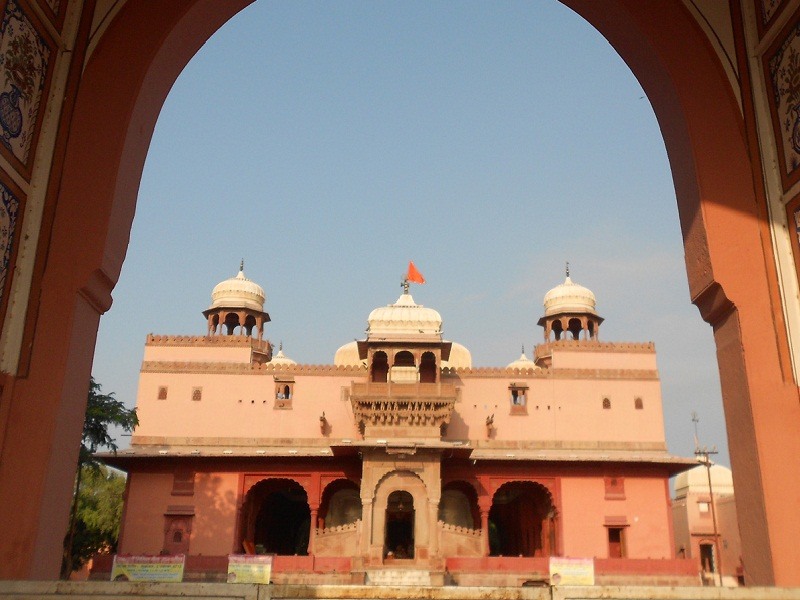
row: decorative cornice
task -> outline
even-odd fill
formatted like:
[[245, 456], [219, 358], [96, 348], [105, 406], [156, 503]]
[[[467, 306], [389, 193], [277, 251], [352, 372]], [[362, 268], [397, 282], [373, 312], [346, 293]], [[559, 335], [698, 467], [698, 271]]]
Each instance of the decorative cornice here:
[[561, 349], [568, 350], [572, 352], [593, 352], [616, 353], [655, 353], [655, 342], [602, 342], [595, 340], [559, 340], [536, 345], [534, 349], [534, 356], [537, 357], [550, 355], [553, 349]]
[[459, 378], [463, 379], [478, 378], [509, 379], [509, 378], [524, 379], [597, 379], [607, 380], [611, 379], [634, 380], [659, 380], [658, 370], [644, 369], [561, 369], [524, 370], [486, 367], [476, 368], [450, 368], [442, 370], [443, 381], [449, 378]]
[[362, 365], [298, 365], [261, 363], [192, 362], [182, 361], [143, 361], [141, 369], [141, 373], [181, 373], [214, 374], [236, 374], [272, 376], [276, 374], [287, 374], [317, 376], [335, 375], [340, 376], [349, 376], [366, 373], [366, 367]]
[[243, 336], [225, 335], [203, 336], [160, 335], [148, 334], [146, 340], [145, 346], [182, 347], [247, 347], [259, 350], [267, 350], [272, 346], [268, 340], [260, 340], [255, 338]]

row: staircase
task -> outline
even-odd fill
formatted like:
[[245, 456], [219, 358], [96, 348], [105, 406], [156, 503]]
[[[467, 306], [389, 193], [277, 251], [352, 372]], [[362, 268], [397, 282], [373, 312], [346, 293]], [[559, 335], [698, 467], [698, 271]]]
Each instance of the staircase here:
[[429, 570], [411, 569], [382, 569], [378, 570], [366, 570], [366, 584], [377, 586], [415, 586], [420, 587], [427, 586], [431, 586], [431, 576]]

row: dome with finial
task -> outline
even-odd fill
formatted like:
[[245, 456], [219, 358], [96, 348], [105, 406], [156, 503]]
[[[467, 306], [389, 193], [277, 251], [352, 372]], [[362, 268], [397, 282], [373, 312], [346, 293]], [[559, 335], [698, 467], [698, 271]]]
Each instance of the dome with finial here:
[[532, 359], [528, 358], [526, 354], [523, 346], [521, 355], [518, 359], [507, 365], [506, 369], [524, 371], [531, 369], [538, 370], [540, 369], [535, 363]]
[[212, 302], [210, 309], [223, 307], [228, 308], [245, 308], [259, 311], [263, 311], [265, 300], [265, 294], [262, 287], [245, 277], [243, 270], [243, 260], [240, 265], [240, 270], [236, 276], [221, 282], [214, 287], [211, 294]]
[[297, 364], [295, 361], [288, 357], [283, 353], [282, 346], [282, 341], [279, 345], [279, 350], [277, 354], [273, 355], [272, 360], [267, 364], [274, 365], [293, 365]]
[[569, 263], [567, 263], [566, 278], [564, 282], [547, 292], [544, 297], [545, 316], [549, 316], [562, 313], [585, 313], [596, 315], [596, 299], [592, 291], [585, 287], [577, 284], [572, 281], [569, 274]]
[[427, 338], [434, 337], [441, 339], [442, 329], [442, 319], [439, 313], [435, 310], [416, 304], [409, 293], [404, 292], [394, 304], [374, 309], [368, 317], [368, 339], [384, 338], [388, 339], [399, 338], [403, 339], [423, 337]]

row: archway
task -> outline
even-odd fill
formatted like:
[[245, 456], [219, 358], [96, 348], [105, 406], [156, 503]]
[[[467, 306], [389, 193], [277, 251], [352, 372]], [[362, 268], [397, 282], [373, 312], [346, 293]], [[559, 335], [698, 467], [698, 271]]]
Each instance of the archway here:
[[549, 556], [554, 554], [556, 546], [555, 509], [550, 495], [546, 488], [540, 484], [532, 482], [511, 482], [505, 484], [494, 494], [489, 514], [490, 556]]
[[328, 485], [323, 492], [319, 510], [320, 527], [325, 528], [336, 527], [353, 523], [362, 518], [362, 506], [359, 486], [350, 480], [340, 479]]
[[306, 491], [296, 481], [285, 479], [268, 479], [258, 483], [249, 490], [243, 505], [242, 544], [245, 548], [250, 547], [260, 554], [295, 555], [307, 555], [308, 549], [311, 520], [310, 510]]
[[[66, 521], [72, 469], [78, 451], [52, 452], [51, 448], [76, 448], [99, 315], [107, 309], [125, 252], [142, 166], [158, 113], [170, 86], [194, 53], [224, 22], [248, 3], [242, 0], [220, 4], [214, 0], [177, 0], [169, 3], [126, 3], [102, 36], [102, 52], [94, 52], [82, 70], [80, 57], [88, 44], [91, 19], [87, 17], [68, 86], [68, 105], [58, 137], [58, 150], [48, 188], [46, 212], [25, 325], [26, 351], [18, 377], [11, 376], [3, 387], [2, 417], [5, 434], [0, 465], [0, 508], [0, 530], [4, 531], [0, 577], [43, 578], [58, 572], [58, 539]], [[673, 171], [684, 238], [691, 297], [715, 332], [728, 429], [738, 442], [731, 449], [745, 559], [750, 582], [800, 583], [792, 558], [800, 527], [792, 511], [800, 491], [790, 474], [800, 469], [800, 406], [797, 387], [792, 378], [778, 292], [757, 157], [753, 158], [739, 109], [719, 61], [699, 25], [683, 3], [644, 4], [633, 0], [562, 0], [594, 25], [612, 44], [642, 83], [660, 122]], [[18, 506], [16, 482], [25, 474], [28, 482], [26, 506]]]
[[415, 529], [416, 521], [415, 516], [414, 499], [408, 491], [398, 490], [390, 494], [387, 501], [385, 522], [384, 543], [384, 557], [398, 559], [413, 559], [415, 554]]

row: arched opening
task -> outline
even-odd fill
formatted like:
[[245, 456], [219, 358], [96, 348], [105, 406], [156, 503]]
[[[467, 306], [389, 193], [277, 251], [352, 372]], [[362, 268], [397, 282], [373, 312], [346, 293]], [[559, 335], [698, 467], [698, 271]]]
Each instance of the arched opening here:
[[247, 336], [252, 337], [256, 326], [256, 320], [254, 316], [248, 315], [245, 320], [244, 327]]
[[443, 488], [439, 506], [438, 519], [444, 523], [470, 529], [476, 529], [480, 527], [480, 513], [478, 505], [477, 493], [472, 485], [461, 480], [447, 483]]
[[230, 336], [235, 335], [237, 326], [239, 328], [240, 323], [238, 314], [234, 313], [227, 313], [225, 317], [225, 323], [224, 321], [225, 330], [225, 334]]
[[[653, 6], [622, 0], [599, 3], [583, 0], [564, 0], [607, 37], [641, 81], [657, 112], [673, 168], [684, 235], [691, 293], [706, 319], [715, 325], [730, 430], [744, 433], [732, 455], [739, 491], [746, 562], [752, 578], [763, 583], [798, 581], [790, 550], [799, 532], [785, 494], [797, 495], [785, 457], [796, 457], [797, 393], [786, 358], [786, 337], [774, 308], [780, 301], [770, 264], [769, 236], [764, 234], [763, 202], [753, 190], [753, 175], [739, 109], [709, 41], [682, 2]], [[9, 544], [22, 544], [21, 557], [0, 572], [23, 577], [53, 575], [58, 543], [38, 544], [55, 550], [35, 550], [30, 540], [51, 540], [61, 533], [47, 534], [50, 523], [42, 514], [66, 514], [70, 483], [64, 475], [74, 463], [74, 456], [52, 457], [49, 448], [70, 446], [79, 436], [80, 418], [61, 420], [85, 399], [98, 315], [105, 311], [124, 256], [141, 168], [155, 121], [167, 91], [194, 52], [222, 23], [248, 3], [187, 0], [173, 3], [126, 3], [103, 39], [103, 51], [91, 56], [83, 71], [68, 138], [62, 170], [53, 171], [59, 193], [52, 229], [44, 232], [48, 267], [30, 297], [31, 356], [23, 370], [28, 376], [4, 388], [14, 406], [28, 406], [9, 417], [2, 462], [9, 481], [25, 470], [41, 473], [29, 485], [30, 510], [20, 513], [8, 509], [0, 522]], [[0, 486], [0, 506], [15, 506], [16, 492], [14, 483]], [[26, 440], [38, 421], [44, 423], [42, 441]], [[79, 295], [93, 298], [80, 311], [70, 302]], [[79, 220], [70, 217], [89, 204], [93, 214]], [[774, 403], [781, 404], [781, 427], [774, 427]], [[82, 230], [99, 231], [93, 240], [81, 239]], [[734, 247], [725, 240], [732, 238], [739, 241]], [[690, 56], [693, 68], [683, 68]]]
[[554, 335], [556, 341], [561, 340], [564, 331], [563, 326], [560, 320], [557, 320], [552, 323], [552, 327], [551, 329]]
[[394, 357], [394, 362], [391, 371], [391, 381], [394, 383], [416, 383], [418, 380], [418, 374], [414, 356], [410, 351], [400, 351]]
[[415, 514], [413, 497], [408, 491], [398, 490], [389, 494], [386, 507], [384, 557], [391, 559], [413, 559], [415, 552], [414, 544], [415, 540]]
[[546, 488], [540, 484], [532, 482], [512, 482], [502, 485], [494, 495], [489, 515], [490, 556], [551, 556], [556, 548], [555, 508], [550, 495]]
[[268, 479], [258, 483], [249, 490], [243, 505], [243, 522], [242, 541], [254, 547], [257, 554], [304, 555], [308, 553], [311, 518], [306, 491], [296, 481], [285, 479]]
[[389, 365], [388, 367], [388, 358], [385, 352], [379, 351], [372, 356], [371, 373], [371, 381], [378, 383], [386, 383], [388, 380]]
[[322, 495], [319, 512], [320, 527], [325, 528], [337, 527], [354, 523], [362, 518], [362, 505], [359, 486], [352, 481], [340, 479], [333, 482], [326, 487]]
[[579, 341], [582, 329], [582, 325], [580, 319], [576, 318], [571, 318], [568, 323], [568, 329], [571, 334], [571, 339]]
[[437, 368], [435, 355], [431, 352], [426, 352], [422, 354], [419, 370], [419, 381], [422, 383], [435, 383], [437, 380]]

